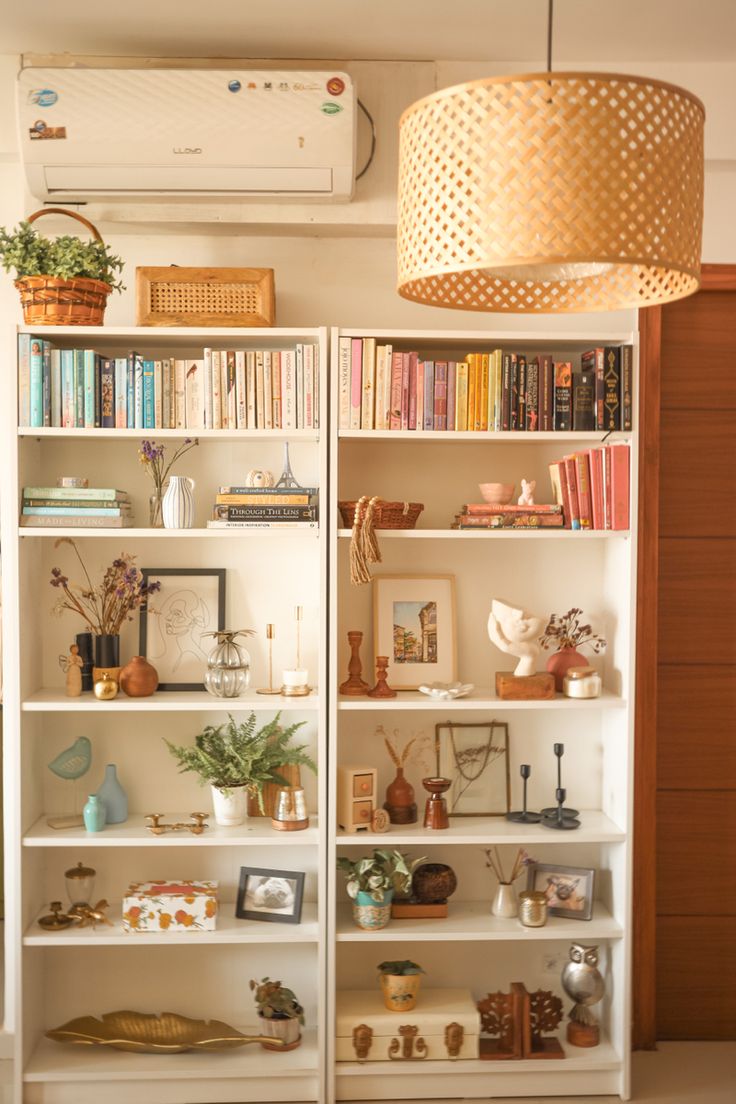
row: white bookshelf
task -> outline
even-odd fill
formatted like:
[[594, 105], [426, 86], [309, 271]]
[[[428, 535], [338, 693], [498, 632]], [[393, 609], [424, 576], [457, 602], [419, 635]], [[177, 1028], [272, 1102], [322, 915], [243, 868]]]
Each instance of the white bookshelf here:
[[[322, 1101], [325, 1093], [325, 987], [327, 776], [326, 739], [326, 528], [227, 530], [205, 528], [218, 483], [240, 483], [250, 468], [282, 469], [284, 442], [289, 441], [292, 470], [303, 485], [319, 485], [326, 517], [327, 467], [327, 333], [321, 328], [223, 329], [43, 327], [40, 334], [61, 347], [86, 346], [115, 357], [133, 349], [146, 355], [202, 355], [202, 348], [282, 348], [305, 340], [318, 345], [321, 388], [320, 430], [113, 430], [16, 427], [17, 397], [10, 370], [2, 418], [2, 512], [6, 822], [11, 825], [6, 880], [7, 946], [6, 1027], [15, 1034], [13, 1103], [91, 1104], [103, 1097], [111, 1104], [188, 1101]], [[225, 567], [227, 627], [250, 626], [251, 687], [240, 699], [218, 700], [203, 692], [162, 692], [145, 699], [66, 698], [58, 659], [84, 626], [72, 615], [50, 616], [56, 594], [48, 584], [50, 568], [60, 561], [73, 580], [78, 574], [59, 537], [73, 537], [94, 574], [123, 549], [136, 555], [140, 567]], [[301, 832], [274, 832], [268, 819], [252, 818], [236, 829], [215, 826], [209, 793], [190, 775], [180, 775], [161, 737], [183, 744], [204, 727], [254, 710], [262, 724], [280, 710], [288, 723], [304, 722], [298, 736], [319, 764], [318, 776], [303, 770], [311, 827]], [[77, 1016], [130, 1008], [152, 1013], [171, 1010], [258, 1031], [248, 979], [266, 975], [281, 978], [303, 1000], [307, 1022], [302, 1047], [281, 1056], [254, 1045], [230, 1052], [160, 1056], [61, 1045], [44, 1038], [45, 1031]], [[132, 495], [136, 527], [122, 530], [18, 527], [21, 487], [53, 483], [59, 474], [88, 475], [92, 484], [123, 487]], [[157, 877], [218, 879], [221, 902], [217, 931], [209, 933], [127, 933], [122, 930], [120, 900], [130, 881]], [[174, 469], [195, 478], [196, 529], [154, 531], [146, 527], [151, 483], [138, 461], [137, 444], [144, 437], [166, 442], [170, 449], [192, 435], [200, 441]], [[289, 925], [235, 919], [235, 903], [242, 865], [306, 872], [302, 923]], [[63, 871], [81, 860], [97, 869], [95, 895], [110, 900], [112, 926], [48, 932], [36, 923], [53, 899], [66, 902]], [[46, 816], [69, 813], [100, 785], [106, 762], [116, 762], [132, 810], [127, 821], [91, 835], [82, 828], [54, 831]], [[302, 655], [315, 691], [303, 698], [258, 696], [254, 688], [268, 684], [265, 624], [275, 623], [274, 683], [295, 658], [294, 606], [303, 606]], [[75, 785], [58, 781], [46, 765], [81, 734], [93, 743], [92, 769]], [[210, 811], [210, 825], [200, 837], [184, 832], [155, 837], [145, 827], [146, 812], [163, 812], [165, 821], [187, 821], [192, 810]], [[138, 652], [138, 618], [121, 633], [122, 662]], [[6, 341], [6, 364], [16, 364], [15, 332]]]
[[[377, 847], [398, 848], [410, 856], [451, 864], [459, 882], [445, 920], [393, 920], [379, 932], [367, 933], [354, 926], [342, 874], [330, 881], [329, 1039], [332, 1043], [336, 991], [373, 986], [379, 960], [410, 958], [424, 966], [426, 986], [470, 988], [477, 999], [520, 980], [530, 989], [553, 989], [570, 1009], [559, 979], [572, 940], [599, 944], [607, 994], [595, 1011], [601, 1022], [601, 1044], [587, 1051], [566, 1045], [564, 1018], [560, 1027], [565, 1061], [382, 1063], [331, 1062], [335, 1100], [387, 1101], [461, 1098], [629, 1095], [633, 682], [636, 532], [454, 531], [449, 528], [460, 503], [479, 500], [478, 482], [537, 479], [537, 501], [551, 500], [547, 464], [573, 450], [602, 444], [605, 433], [339, 430], [336, 387], [333, 383], [330, 462], [330, 518], [339, 518], [338, 502], [366, 495], [425, 504], [414, 531], [377, 531], [382, 557], [372, 574], [454, 574], [459, 680], [476, 686], [469, 697], [442, 702], [412, 691], [387, 700], [340, 697], [337, 687], [347, 677], [347, 630], [362, 630], [363, 678], [374, 682], [371, 586], [353, 587], [349, 580], [349, 530], [336, 525], [329, 533], [331, 563], [329, 737], [330, 787], [334, 794], [339, 763], [377, 767], [379, 803], [395, 773], [383, 746], [383, 734], [422, 737], [431, 749], [436, 723], [499, 720], [509, 723], [512, 808], [521, 808], [520, 763], [530, 763], [529, 809], [553, 805], [557, 771], [552, 743], [564, 742], [563, 780], [570, 803], [581, 809], [579, 830], [557, 833], [538, 825], [519, 825], [498, 817], [451, 818], [449, 830], [434, 832], [421, 826], [426, 795], [420, 779], [435, 768], [415, 762], [406, 769], [418, 806], [418, 824], [391, 827], [387, 833], [347, 833], [338, 828], [334, 803], [330, 810], [329, 870], [339, 854], [355, 858]], [[593, 701], [498, 701], [492, 689], [494, 672], [510, 665], [488, 640], [486, 625], [492, 597], [504, 598], [541, 616], [579, 606], [610, 644], [605, 654], [591, 659], [603, 676], [604, 694]], [[496, 882], [485, 866], [484, 849], [495, 844], [508, 864], [519, 846], [528, 848], [537, 861], [597, 869], [594, 915], [588, 923], [552, 917], [543, 929], [525, 929], [515, 920], [498, 920], [489, 913]], [[336, 366], [339, 337], [368, 337], [437, 360], [462, 360], [468, 352], [495, 349], [545, 354], [579, 363], [580, 352], [594, 345], [633, 344], [635, 371], [639, 370], [637, 334], [527, 331], [421, 331], [342, 328], [331, 331], [331, 363]], [[636, 431], [605, 438], [632, 444], [632, 474], [637, 470]], [[636, 485], [631, 479], [631, 518], [636, 519]]]

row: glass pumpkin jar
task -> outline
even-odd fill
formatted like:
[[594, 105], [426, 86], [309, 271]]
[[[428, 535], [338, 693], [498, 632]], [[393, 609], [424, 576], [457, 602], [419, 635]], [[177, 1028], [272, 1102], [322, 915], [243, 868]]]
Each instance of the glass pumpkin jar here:
[[254, 630], [224, 630], [207, 634], [215, 637], [215, 645], [208, 657], [204, 683], [206, 690], [214, 696], [221, 698], [235, 698], [241, 695], [250, 683], [250, 654], [241, 644], [236, 643], [236, 637], [252, 635]]

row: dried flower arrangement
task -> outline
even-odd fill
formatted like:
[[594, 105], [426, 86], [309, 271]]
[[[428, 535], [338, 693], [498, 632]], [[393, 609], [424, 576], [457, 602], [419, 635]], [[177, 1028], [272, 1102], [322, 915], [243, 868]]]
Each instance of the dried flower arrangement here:
[[79, 561], [86, 583], [81, 585], [70, 582], [58, 567], [52, 567], [50, 585], [63, 591], [53, 611], [60, 616], [66, 609], [74, 612], [83, 618], [90, 632], [97, 635], [115, 635], [119, 633], [123, 624], [133, 619], [132, 615], [147, 599], [149, 595], [159, 590], [161, 585], [158, 581], [146, 583], [141, 572], [135, 565], [136, 556], [124, 552], [105, 570], [101, 583], [93, 583], [75, 541], [67, 536], [55, 541], [55, 548], [63, 544], [71, 545]]
[[[397, 744], [392, 743], [388, 736], [384, 732], [384, 742], [390, 758], [392, 762], [397, 769], [403, 769], [407, 762], [411, 749], [416, 742], [417, 736], [411, 737], [399, 752]], [[394, 737], [398, 742], [398, 734], [395, 730]], [[379, 726], [379, 731], [383, 732], [382, 726]]]
[[593, 633], [590, 624], [581, 625], [582, 608], [572, 608], [563, 615], [552, 614], [542, 636], [538, 639], [544, 650], [553, 647], [557, 650], [568, 649], [577, 649], [584, 645], [589, 645], [597, 655], [607, 647], [607, 641], [602, 637]]
[[179, 446], [167, 464], [165, 464], [165, 444], [157, 445], [155, 441], [143, 440], [138, 451], [139, 461], [150, 475], [153, 481], [155, 502], [151, 502], [151, 510], [150, 523], [152, 527], [161, 527], [161, 501], [164, 490], [164, 485], [175, 463], [187, 452], [199, 444], [198, 438], [186, 438], [183, 443]]
[[530, 857], [526, 849], [519, 848], [513, 864], [510, 877], [506, 878], [497, 847], [485, 849], [487, 859], [486, 866], [492, 870], [500, 883], [508, 885], [518, 879], [527, 867], [536, 863], [535, 859]]

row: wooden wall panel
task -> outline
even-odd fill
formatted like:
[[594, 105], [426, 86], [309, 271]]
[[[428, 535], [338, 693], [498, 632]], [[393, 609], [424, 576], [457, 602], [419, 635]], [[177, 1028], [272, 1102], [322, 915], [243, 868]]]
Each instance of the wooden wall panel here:
[[722, 918], [705, 916], [698, 919], [690, 917], [664, 917], [658, 921], [657, 980], [658, 1039], [696, 1039], [731, 1040], [736, 1037], [736, 948], [733, 923]]
[[736, 430], [733, 412], [728, 410], [678, 410], [667, 409], [662, 411], [660, 430], [660, 537], [691, 536], [736, 537]]
[[736, 340], [736, 311], [734, 307], [735, 295], [728, 291], [708, 291], [674, 303], [664, 308], [664, 322], [662, 332], [662, 407], [683, 409], [706, 408], [736, 409], [736, 372], [732, 370]]
[[736, 880], [727, 873], [736, 869], [736, 803], [732, 790], [716, 791], [660, 791], [657, 800], [657, 909], [659, 918], [675, 916], [701, 917], [705, 915], [736, 918]]
[[[660, 542], [658, 639], [659, 645], [658, 663], [736, 664], [736, 539], [668, 538]], [[691, 673], [693, 693], [697, 691], [697, 670]]]
[[[736, 791], [736, 671], [731, 667], [723, 665], [693, 668], [679, 665], [658, 667], [657, 689], [658, 703], [657, 730], [657, 784], [662, 789], [689, 789], [706, 790], [730, 788]], [[731, 798], [736, 806], [736, 793]]]

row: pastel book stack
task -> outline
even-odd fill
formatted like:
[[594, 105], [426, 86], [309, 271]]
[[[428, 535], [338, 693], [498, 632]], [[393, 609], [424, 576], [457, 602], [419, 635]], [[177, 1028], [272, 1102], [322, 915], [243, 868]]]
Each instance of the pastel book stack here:
[[379, 990], [338, 991], [336, 997], [337, 1035], [336, 1044], [336, 1058], [338, 1062], [405, 1062], [474, 1059], [479, 1057], [480, 1016], [470, 990], [458, 988], [439, 989], [420, 989], [416, 1005], [411, 1011], [395, 1012], [387, 1010]]
[[132, 505], [128, 493], [114, 488], [27, 486], [23, 490], [20, 523], [21, 527], [64, 528], [127, 528], [133, 525]]
[[565, 528], [579, 530], [601, 530], [624, 531], [630, 529], [630, 445], [620, 442], [573, 452], [550, 464], [549, 469], [553, 494], [564, 519]]
[[212, 518], [207, 524], [209, 528], [316, 528], [318, 524], [318, 487], [255, 487], [232, 485], [220, 487], [216, 496]]

